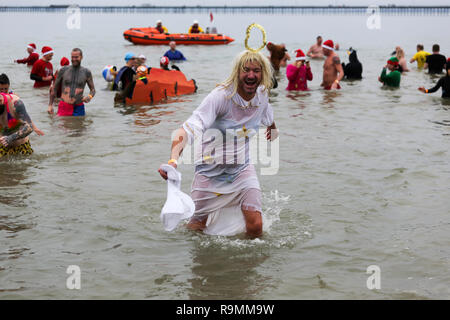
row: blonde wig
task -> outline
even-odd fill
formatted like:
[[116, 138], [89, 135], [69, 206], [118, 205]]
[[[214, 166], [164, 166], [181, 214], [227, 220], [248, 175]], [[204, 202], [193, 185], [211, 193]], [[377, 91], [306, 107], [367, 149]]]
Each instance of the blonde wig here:
[[230, 97], [234, 95], [237, 91], [239, 82], [239, 75], [240, 71], [244, 71], [244, 68], [248, 62], [254, 63], [258, 63], [261, 67], [262, 76], [260, 85], [264, 85], [264, 90], [270, 91], [272, 87], [273, 83], [272, 84], [273, 70], [270, 61], [264, 55], [259, 52], [252, 52], [248, 50], [245, 50], [238, 55], [235, 59], [233, 65], [232, 71], [229, 77], [223, 82], [218, 85], [228, 88], [232, 87], [233, 89], [232, 93]]

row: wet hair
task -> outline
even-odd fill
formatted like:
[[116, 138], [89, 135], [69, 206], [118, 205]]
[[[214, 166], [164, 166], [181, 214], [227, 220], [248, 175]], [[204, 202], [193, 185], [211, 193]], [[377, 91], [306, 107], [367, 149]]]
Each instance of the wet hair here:
[[438, 44], [434, 44], [432, 47], [432, 51], [435, 52], [439, 52], [440, 50], [440, 46]]
[[423, 44], [417, 44], [417, 48], [421, 50], [424, 50], [424, 48]]
[[258, 63], [261, 67], [262, 76], [260, 85], [264, 85], [264, 90], [270, 90], [273, 85], [273, 69], [269, 60], [264, 55], [259, 52], [254, 52], [247, 50], [245, 50], [236, 57], [234, 62], [232, 71], [229, 77], [225, 81], [219, 84], [227, 88], [229, 87], [233, 87], [233, 92], [231, 96], [237, 92], [239, 81], [239, 77], [240, 71], [243, 71], [246, 64], [250, 62], [254, 62]]
[[0, 84], [5, 84], [9, 85], [10, 83], [9, 79], [7, 75], [3, 73], [4, 74], [0, 74]]
[[318, 39], [323, 37], [319, 35], [319, 37], [318, 35], [316, 39], [318, 40]]
[[83, 56], [83, 53], [81, 49], [79, 48], [74, 48], [73, 47], [72, 52], [76, 51], [74, 52], [80, 52], [80, 55]]

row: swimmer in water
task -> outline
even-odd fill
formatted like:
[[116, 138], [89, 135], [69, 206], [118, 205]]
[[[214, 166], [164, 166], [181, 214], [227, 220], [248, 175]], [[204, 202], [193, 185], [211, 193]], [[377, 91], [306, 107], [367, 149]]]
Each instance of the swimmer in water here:
[[[219, 142], [216, 136], [214, 140], [217, 144], [216, 152], [203, 156], [196, 165], [194, 179], [192, 186], [192, 197], [195, 204], [195, 211], [187, 227], [192, 230], [205, 230], [209, 214], [213, 213], [226, 207], [242, 212], [246, 227], [246, 233], [250, 238], [260, 237], [263, 232], [263, 225], [261, 200], [262, 196], [256, 172], [254, 167], [250, 160], [246, 141], [256, 134], [261, 126], [266, 126], [266, 138], [271, 141], [277, 138], [277, 130], [268, 94], [272, 84], [272, 70], [269, 60], [258, 52], [245, 51], [236, 58], [230, 77], [211, 92], [177, 132], [171, 147], [171, 158], [167, 163], [177, 169], [177, 161], [186, 145], [193, 143], [194, 139], [202, 144], [202, 151], [210, 146], [211, 136], [207, 137], [209, 129], [220, 132], [226, 132], [226, 141]], [[231, 159], [242, 159], [223, 162], [225, 154], [226, 149], [228, 158], [231, 149]], [[167, 179], [167, 172], [160, 168], [159, 172], [163, 179]], [[234, 148], [236, 140], [238, 145], [244, 147]]]
[[[14, 94], [14, 92], [10, 90], [10, 82], [8, 76], [5, 74], [1, 74], [0, 77], [0, 95], [1, 93], [8, 94]], [[39, 136], [43, 136], [44, 134], [44, 132], [36, 127], [34, 123], [31, 120], [31, 124], [34, 132], [35, 131]]]
[[32, 122], [27, 112], [24, 104], [17, 95], [11, 94], [0, 93], [0, 158], [6, 155], [31, 155], [33, 151], [30, 144], [28, 136], [33, 132]]
[[439, 88], [442, 88], [442, 98], [450, 98], [450, 58], [449, 58], [446, 65], [446, 74], [445, 76], [440, 78], [434, 87], [429, 89], [425, 89], [424, 87], [419, 87], [418, 90], [424, 93], [432, 93], [436, 92]]
[[322, 46], [322, 42], [323, 40], [321, 36], [318, 36], [316, 39], [316, 44], [312, 45], [308, 51], [307, 54], [307, 56], [313, 59], [323, 59], [324, 57], [323, 49]]
[[301, 49], [296, 50], [296, 55], [295, 62], [287, 66], [286, 73], [289, 82], [287, 90], [307, 91], [308, 89], [307, 85], [307, 81], [312, 81], [313, 77], [309, 63], [309, 61], [305, 61], [305, 55]]
[[45, 45], [42, 49], [42, 58], [35, 62], [32, 68], [30, 75], [30, 79], [35, 81], [33, 88], [38, 88], [47, 86], [51, 85], [54, 78], [53, 71], [53, 66], [51, 62], [54, 52], [52, 48]]
[[415, 55], [411, 58], [410, 63], [415, 63], [413, 62], [417, 61], [417, 66], [420, 70], [421, 69], [425, 66], [427, 56], [431, 55], [430, 54], [429, 52], [424, 51], [424, 47], [423, 44], [417, 44], [417, 48], [416, 46], [417, 51]]
[[344, 78], [344, 73], [339, 56], [334, 52], [334, 44], [332, 40], [328, 40], [323, 43], [322, 48], [323, 46], [323, 52], [326, 57], [324, 64], [323, 76], [323, 80], [321, 86], [326, 90], [341, 89], [340, 82]]
[[33, 66], [36, 61], [39, 60], [39, 55], [36, 51], [36, 46], [34, 43], [30, 43], [27, 47], [27, 51], [29, 54], [30, 55], [26, 58], [22, 59], [14, 60], [15, 63], [23, 64], [27, 64], [27, 66]]
[[[78, 48], [74, 48], [71, 53], [71, 59], [72, 65], [61, 68], [55, 83], [55, 90], [51, 93], [50, 102], [48, 108], [48, 113], [53, 115], [53, 102], [56, 95], [55, 92], [60, 85], [61, 87], [61, 100], [58, 106], [58, 116], [85, 116], [85, 108], [84, 103], [89, 103], [95, 94], [95, 88], [92, 75], [90, 70], [81, 66], [81, 62], [83, 57], [82, 51]], [[87, 84], [91, 92], [87, 96], [83, 96], [85, 84]]]
[[[391, 87], [400, 87], [401, 73], [399, 70], [399, 62], [397, 58], [395, 57], [391, 57], [387, 62], [387, 63], [383, 69], [381, 75], [378, 79], [381, 82], [385, 85]], [[387, 69], [389, 69], [390, 73], [388, 74], [386, 73]]]

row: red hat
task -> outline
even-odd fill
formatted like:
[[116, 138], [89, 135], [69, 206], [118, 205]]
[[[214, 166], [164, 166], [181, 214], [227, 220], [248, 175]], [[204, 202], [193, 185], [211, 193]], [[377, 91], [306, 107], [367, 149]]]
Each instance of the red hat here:
[[328, 49], [332, 51], [334, 51], [334, 44], [332, 40], [326, 40], [322, 45], [322, 47]]
[[33, 49], [33, 51], [36, 50], [36, 45], [33, 43], [29, 43], [31, 44], [28, 44], [27, 48]]
[[295, 60], [297, 61], [301, 60], [305, 60], [306, 59], [305, 55], [301, 49], [296, 50], [294, 52], [296, 53], [296, 57]]
[[399, 65], [399, 61], [396, 57], [392, 57], [387, 61], [387, 65], [388, 64], [395, 66]]
[[44, 46], [42, 49], [42, 54], [45, 56], [46, 55], [54, 52], [52, 48], [47, 46]]
[[60, 62], [61, 67], [62, 66], [65, 66], [70, 64], [70, 61], [65, 57], [63, 57]]
[[160, 64], [164, 66], [167, 66], [169, 63], [169, 59], [165, 56], [163, 56], [160, 60]]

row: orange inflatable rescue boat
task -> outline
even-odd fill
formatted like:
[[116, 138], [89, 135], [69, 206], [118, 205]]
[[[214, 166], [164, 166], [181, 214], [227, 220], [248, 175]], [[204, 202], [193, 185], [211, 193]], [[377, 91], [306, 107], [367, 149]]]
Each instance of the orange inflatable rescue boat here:
[[171, 97], [194, 93], [198, 90], [194, 80], [187, 80], [185, 76], [182, 72], [175, 70], [165, 70], [157, 68], [151, 68], [149, 74], [136, 80], [131, 97], [131, 98], [126, 97], [125, 104], [130, 105], [153, 104]]
[[186, 45], [192, 44], [199, 45], [220, 45], [227, 44], [235, 40], [233, 38], [220, 34], [191, 33], [184, 34], [180, 33], [179, 34], [161, 33], [155, 28], [130, 28], [124, 32], [124, 38], [129, 41], [135, 44], [146, 45], [164, 45], [169, 44], [170, 41], [175, 41], [177, 45], [181, 44]]

